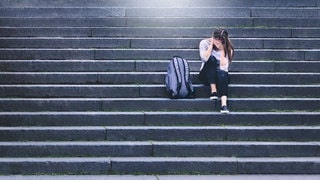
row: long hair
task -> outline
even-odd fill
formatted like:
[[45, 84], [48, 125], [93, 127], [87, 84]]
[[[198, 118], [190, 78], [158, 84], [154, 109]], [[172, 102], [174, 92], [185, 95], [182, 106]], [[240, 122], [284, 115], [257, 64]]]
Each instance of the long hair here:
[[[221, 42], [224, 48], [225, 54], [225, 58], [228, 54], [229, 62], [230, 64], [232, 61], [232, 60], [234, 53], [234, 48], [229, 37], [227, 30], [223, 29], [216, 29], [213, 33], [213, 35], [212, 35], [214, 39], [222, 40], [221, 41]], [[215, 50], [217, 50], [217, 47], [214, 47]]]

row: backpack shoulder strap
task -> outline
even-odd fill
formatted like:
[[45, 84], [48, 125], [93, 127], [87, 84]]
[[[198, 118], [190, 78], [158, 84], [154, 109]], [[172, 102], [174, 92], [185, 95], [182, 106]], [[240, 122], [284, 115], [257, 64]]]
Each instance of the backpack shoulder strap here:
[[189, 66], [186, 60], [184, 59], [182, 59], [182, 60], [184, 67], [184, 71], [185, 69], [184, 74], [185, 82], [188, 82], [189, 80], [189, 73], [190, 69], [189, 71]]
[[183, 59], [181, 60], [183, 60], [184, 68], [184, 74], [185, 72], [184, 76], [185, 80], [184, 78], [188, 91], [189, 91], [189, 95], [192, 94], [193, 90], [191, 86], [190, 85], [190, 71], [189, 66], [187, 60]]
[[178, 79], [178, 83], [181, 87], [182, 79], [181, 72], [179, 66], [178, 59], [179, 61], [178, 57], [174, 57], [173, 60], [173, 64], [175, 69], [176, 75]]

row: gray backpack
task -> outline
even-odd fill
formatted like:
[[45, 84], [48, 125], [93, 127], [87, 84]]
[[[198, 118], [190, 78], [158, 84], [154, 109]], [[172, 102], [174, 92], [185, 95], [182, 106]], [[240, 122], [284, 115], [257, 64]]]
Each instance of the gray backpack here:
[[184, 59], [178, 56], [174, 56], [172, 60], [170, 62], [167, 68], [167, 73], [165, 77], [165, 81], [166, 89], [171, 99], [172, 98], [189, 98], [193, 96], [194, 91], [190, 77], [190, 71], [189, 66], [187, 60]]

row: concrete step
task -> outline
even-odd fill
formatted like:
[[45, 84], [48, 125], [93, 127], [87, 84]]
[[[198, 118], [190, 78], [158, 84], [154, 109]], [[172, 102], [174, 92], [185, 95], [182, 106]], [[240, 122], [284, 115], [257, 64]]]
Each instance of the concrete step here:
[[262, 8], [252, 8], [251, 11], [251, 17], [319, 17], [320, 13], [320, 9], [319, 7], [313, 8], [287, 8], [289, 7], [283, 8], [274, 8], [264, 7]]
[[[0, 38], [0, 48], [70, 48], [104, 48], [102, 49], [111, 48], [121, 48], [144, 49], [199, 49], [199, 44], [202, 38], [100, 38], [60, 38], [62, 37], [56, 38], [51, 37], [47, 38]], [[238, 49], [304, 49], [317, 49], [320, 45], [320, 38], [245, 38], [247, 39], [239, 38], [231, 38], [233, 45]]]
[[[97, 61], [93, 60], [0, 60], [0, 70], [3, 72], [136, 72], [165, 72], [170, 60], [120, 60], [122, 61], [114, 60], [101, 60]], [[267, 61], [249, 61], [243, 60], [239, 61], [235, 60], [230, 67], [230, 72], [312, 72], [316, 73], [319, 72], [320, 65], [320, 61]], [[199, 72], [201, 64], [201, 60], [188, 60], [191, 72]]]
[[318, 17], [320, 14], [320, 7], [308, 8], [301, 8], [293, 7], [295, 8], [287, 7], [283, 8], [273, 7], [236, 7], [220, 8], [222, 7], [217, 8], [213, 7], [189, 8], [161, 8], [158, 7], [154, 8], [126, 8], [126, 17], [277, 17], [275, 18], [282, 17]]
[[[60, 49], [50, 49], [28, 48], [0, 48], [0, 60], [108, 60], [129, 60], [127, 59], [136, 60], [158, 60], [169, 59], [174, 56], [178, 55], [190, 60], [199, 60], [199, 49], [127, 49], [96, 49], [86, 48], [74, 49], [70, 48]], [[301, 61], [318, 61], [320, 52], [319, 49], [235, 49], [235, 60], [268, 60]]]
[[249, 175], [23, 175], [25, 176], [17, 175], [2, 175], [1, 178], [5, 178], [8, 180], [32, 180], [36, 179], [61, 180], [75, 178], [79, 180], [124, 180], [122, 179], [131, 180], [142, 180], [140, 179], [147, 180], [188, 180], [197, 179], [208, 180], [212, 179], [219, 180], [230, 180], [235, 179], [244, 180], [242, 179], [251, 180], [257, 180], [255, 179], [266, 180], [273, 179], [284, 180], [288, 179], [295, 180], [307, 179], [308, 180], [315, 180], [319, 179], [320, 175], [290, 175], [260, 175], [258, 174], [254, 175]]
[[320, 124], [318, 120], [320, 117], [320, 112], [233, 112], [226, 116], [217, 112], [155, 112], [114, 112], [97, 111], [93, 112], [0, 112], [0, 126], [6, 127], [19, 126], [184, 126], [223, 126], [227, 125], [234, 126], [238, 125], [245, 126], [281, 126], [285, 125], [296, 126], [319, 126]]
[[[141, 59], [153, 59], [157, 58], [166, 59], [175, 55], [179, 55], [187, 59], [199, 59], [199, 50], [197, 49], [135, 49], [116, 49], [118, 50], [110, 49], [99, 49], [95, 51], [95, 59], [130, 59], [134, 57]], [[320, 51], [317, 49], [308, 50], [296, 49], [291, 49], [287, 50], [283, 49], [278, 50], [272, 49], [235, 49], [236, 54], [235, 55], [235, 60], [266, 60], [264, 59], [273, 60], [299, 60], [297, 61], [305, 60], [319, 60], [319, 55]], [[9, 57], [5, 59], [10, 59]], [[15, 52], [19, 53], [19, 51]], [[16, 51], [9, 51], [14, 52]], [[28, 54], [25, 55], [28, 56]]]
[[[204, 38], [204, 34], [212, 35], [213, 27], [176, 27], [172, 28], [168, 27], [120, 27], [122, 28], [114, 27], [110, 28], [106, 27], [96, 28], [92, 27], [92, 37], [125, 37], [129, 36], [132, 37], [183, 37], [200, 38]], [[292, 28], [288, 27], [252, 27], [254, 28], [246, 27], [231, 27], [233, 26], [227, 28], [231, 37], [236, 38], [251, 38], [260, 38], [284, 38], [297, 37], [295, 38], [304, 37], [320, 37], [320, 33], [317, 28], [308, 27], [300, 28], [296, 27]], [[15, 34], [23, 34], [23, 32], [19, 32], [20, 28], [11, 28], [12, 29], [16, 29], [17, 33]], [[40, 28], [34, 32], [40, 31], [41, 33], [42, 28]], [[10, 30], [10, 28], [7, 29], [3, 29], [5, 32]], [[1, 33], [4, 35], [9, 33]], [[52, 28], [47, 29], [50, 30], [52, 31]]]
[[61, 141], [57, 142], [0, 142], [0, 157], [84, 157], [164, 157], [302, 157], [320, 157], [319, 146], [320, 146], [320, 142], [196, 142], [149, 142], [145, 141], [133, 142], [106, 142], [102, 141], [92, 142], [86, 142]]
[[320, 131], [320, 126], [223, 126], [170, 126], [112, 126], [108, 127], [98, 126], [71, 126], [69, 127], [0, 127], [0, 141], [319, 141], [320, 139], [318, 135]]
[[243, 8], [235, 7], [222, 8], [212, 7], [204, 7], [198, 8], [192, 7], [185, 8], [187, 7], [171, 8], [166, 7], [164, 8], [158, 7], [150, 8], [152, 7], [136, 8], [121, 8], [111, 7], [87, 8], [89, 7], [81, 8], [78, 7], [74, 8], [38, 8], [40, 7], [32, 8], [9, 8], [0, 8], [0, 13], [1, 17], [318, 17], [320, 14], [320, 7], [308, 8], [291, 8], [287, 7], [283, 8], [271, 7], [266, 7], [260, 8], [252, 7], [248, 8], [248, 7]]
[[163, 7], [319, 7], [319, 3], [317, 3], [317, 0], [293, 0], [289, 2], [285, 0], [275, 0], [271, 3], [269, 2], [250, 0], [233, 0], [229, 1], [217, 0], [199, 0], [195, 2], [191, 0], [178, 0], [174, 1], [166, 0], [159, 1], [155, 0], [137, 0], [133, 2], [126, 0], [98, 0], [94, 1], [86, 0], [80, 0], [76, 2], [72, 0], [58, 0], [54, 1], [42, 0], [34, 0], [30, 1], [22, 0], [13, 0], [9, 1], [4, 1], [0, 3], [1, 7], [13, 7], [17, 8], [30, 7], [53, 8], [58, 7], [101, 7]]
[[[213, 112], [218, 111], [219, 105], [215, 108], [215, 103], [207, 98], [185, 99], [177, 99], [175, 100], [167, 98], [0, 98], [0, 110], [3, 112], [9, 112], [30, 111], [30, 112], [45, 111], [112, 111], [110, 112], [119, 111], [125, 112], [128, 111], [172, 111], [209, 111]], [[228, 105], [231, 111], [256, 111], [260, 112], [273, 111], [319, 111], [320, 107], [319, 98], [228, 98]]]
[[79, 174], [108, 174], [111, 167], [111, 163], [110, 158], [105, 158], [99, 157], [101, 158], [90, 157], [92, 158], [0, 158], [0, 168], [1, 174], [25, 174], [23, 175], [30, 174]]
[[[190, 38], [204, 38], [204, 35], [208, 35], [212, 34], [213, 28], [209, 27], [146, 27], [0, 27], [0, 36], [3, 37], [125, 37], [130, 38], [134, 37], [139, 38], [154, 37], [175, 37], [179, 38], [183, 37]], [[253, 28], [247, 27], [227, 27], [229, 33], [232, 38], [320, 38], [320, 33], [317, 28], [307, 27], [302, 28], [294, 27], [257, 27]]]
[[[55, 174], [59, 173], [66, 174], [135, 174], [139, 173], [144, 174], [224, 174], [319, 174], [319, 166], [320, 158], [315, 157], [277, 158], [267, 158], [263, 157], [259, 158], [236, 158], [232, 157], [228, 158], [220, 157], [196, 157], [186, 158], [182, 157], [178, 158], [166, 157], [134, 157], [130, 158], [124, 157], [118, 157], [106, 158], [103, 157], [99, 158], [0, 158], [1, 174]], [[10, 168], [14, 166], [16, 168]]]
[[[33, 18], [37, 17], [52, 18], [62, 18], [66, 17], [71, 18], [75, 18], [96, 17], [126, 17], [126, 13], [127, 9], [125, 8], [105, 7], [107, 8], [78, 8], [80, 7], [72, 8], [65, 7], [61, 8], [33, 8], [35, 7], [29, 8], [24, 8], [26, 7], [22, 8], [0, 8], [0, 17], [28, 17]], [[311, 16], [312, 12], [310, 12]]]
[[123, 38], [63, 38], [60, 37], [56, 38], [0, 38], [0, 48], [55, 48], [130, 48], [131, 39]]
[[[153, 174], [320, 174], [320, 128], [319, 119], [320, 115], [319, 76], [320, 0], [274, 0], [270, 1], [238, 0], [225, 1], [221, 0], [161, 0], [93, 0], [12, 0], [0, 1], [0, 85], [0, 144], [0, 174]], [[208, 99], [208, 89], [199, 84], [197, 76], [200, 65], [198, 47], [200, 40], [211, 33], [214, 27], [227, 27], [236, 48], [236, 54], [231, 72], [230, 97], [227, 103], [231, 112], [228, 116], [221, 114], [213, 102]], [[172, 100], [166, 97], [163, 81], [169, 59], [175, 55], [182, 56], [190, 61], [197, 98]]]
[[[123, 84], [127, 85], [130, 84], [164, 84], [164, 78], [167, 72], [0, 72], [0, 84], [87, 84], [85, 85], [92, 84], [116, 85]], [[251, 72], [230, 72], [231, 84], [267, 84], [282, 84], [295, 85], [299, 84], [304, 85], [315, 85], [319, 83], [320, 73], [291, 73], [259, 72], [255, 73]], [[200, 84], [198, 77], [199, 72], [191, 72], [191, 79], [194, 84]]]
[[[257, 140], [258, 141], [318, 141], [319, 139], [315, 137], [318, 132], [319, 134], [319, 127], [308, 127], [304, 126], [300, 127], [260, 127], [239, 127], [241, 126], [233, 127], [227, 127], [229, 126], [221, 127], [180, 127], [176, 128], [172, 126], [170, 127], [118, 127], [114, 126], [106, 129], [107, 136], [107, 140], [116, 141], [134, 141], [138, 140], [139, 141], [143, 140], [164, 141], [170, 140], [175, 141], [216, 141], [214, 140], [223, 141], [244, 141], [248, 140], [253, 141]], [[295, 137], [298, 136], [299, 133], [301, 137]], [[302, 131], [303, 135], [301, 136]]]
[[[138, 61], [132, 60], [125, 60], [121, 61], [115, 60], [101, 60], [97, 61], [93, 60], [2, 60], [0, 62], [1, 66], [0, 67], [1, 71], [14, 72], [53, 72], [57, 71], [64, 72], [100, 72], [98, 71], [105, 72], [118, 72], [116, 71], [125, 72], [133, 72], [137, 70], [135, 67], [139, 64]], [[158, 63], [163, 65], [162, 71], [164, 70], [169, 62], [169, 59], [163, 64], [160, 62]], [[139, 63], [144, 63], [145, 66], [149, 66], [149, 63], [147, 61], [141, 62]], [[199, 62], [198, 63], [194, 66], [199, 66]], [[141, 67], [140, 69], [136, 71], [138, 71], [142, 71]], [[300, 63], [303, 64], [305, 63]]]
[[317, 17], [310, 17], [306, 18], [302, 17], [268, 17], [266, 18], [256, 17], [191, 17], [193, 18], [187, 17], [114, 17], [92, 18], [69, 18], [65, 17], [61, 18], [45, 18], [41, 17], [37, 18], [12, 18], [0, 17], [0, 26], [7, 27], [104, 27], [108, 24], [108, 27], [218, 27], [224, 27], [228, 26], [237, 27], [307, 27], [320, 27], [320, 19]]
[[[0, 97], [9, 98], [61, 98], [146, 98], [164, 98], [169, 97], [165, 85], [49, 85], [44, 85], [0, 85]], [[231, 84], [229, 87], [229, 97], [236, 97], [240, 98], [249, 97], [280, 97], [313, 98], [320, 98], [319, 89], [320, 85], [242, 85], [244, 84], [235, 85]], [[201, 98], [205, 98], [209, 97], [209, 88], [202, 85], [194, 85], [195, 92], [194, 97]]]

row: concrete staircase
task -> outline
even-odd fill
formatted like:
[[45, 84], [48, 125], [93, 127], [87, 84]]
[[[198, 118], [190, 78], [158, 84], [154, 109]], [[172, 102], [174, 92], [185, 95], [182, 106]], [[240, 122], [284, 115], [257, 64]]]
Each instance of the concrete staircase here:
[[[0, 1], [0, 174], [320, 174], [320, 0], [277, 0], [267, 1], [245, 0], [160, 0], [76, 0], [10, 0]], [[209, 89], [201, 85], [197, 78], [200, 65], [198, 46], [201, 39], [209, 37], [215, 27], [227, 27], [235, 47], [235, 59], [232, 65], [229, 103], [231, 114], [222, 116], [208, 98]], [[179, 55], [189, 60], [196, 91], [196, 99], [170, 100], [166, 94], [163, 82], [167, 64], [173, 55]]]

